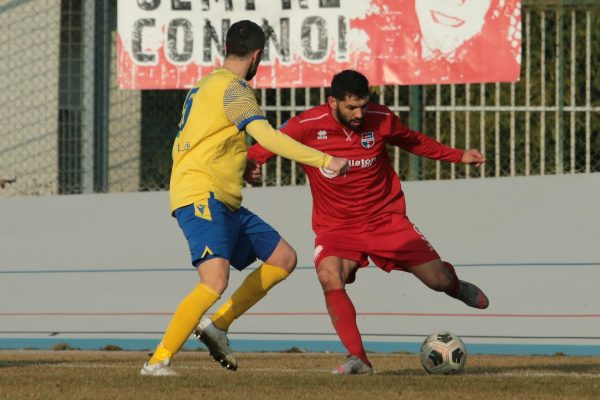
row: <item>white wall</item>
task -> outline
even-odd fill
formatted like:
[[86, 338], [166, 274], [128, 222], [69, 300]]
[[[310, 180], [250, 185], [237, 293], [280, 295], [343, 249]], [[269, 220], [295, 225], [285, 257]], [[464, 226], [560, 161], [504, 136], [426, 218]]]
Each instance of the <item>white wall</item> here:
[[[409, 274], [398, 272], [387, 274], [372, 266], [360, 272], [356, 283], [347, 287], [359, 314], [359, 323], [369, 350], [415, 350], [422, 339], [437, 328], [451, 330], [462, 336], [472, 351], [498, 353], [545, 353], [600, 354], [600, 296], [596, 287], [600, 281], [600, 174], [404, 183], [409, 216], [444, 258], [454, 264], [460, 277], [478, 284], [490, 297], [491, 305], [486, 311], [472, 309], [455, 300], [426, 288]], [[54, 341], [74, 341], [81, 346], [95, 346], [103, 340], [132, 348], [149, 348], [157, 342], [179, 300], [197, 283], [196, 273], [189, 265], [188, 247], [174, 219], [168, 215], [168, 193], [136, 193], [0, 199], [0, 347], [47, 346]], [[310, 195], [306, 187], [246, 189], [245, 205], [276, 227], [299, 252], [298, 270], [232, 326], [230, 334], [234, 348], [272, 350], [295, 344], [308, 349], [341, 351], [328, 318], [312, 263], [312, 232], [310, 228]], [[232, 271], [228, 296], [248, 273]]]

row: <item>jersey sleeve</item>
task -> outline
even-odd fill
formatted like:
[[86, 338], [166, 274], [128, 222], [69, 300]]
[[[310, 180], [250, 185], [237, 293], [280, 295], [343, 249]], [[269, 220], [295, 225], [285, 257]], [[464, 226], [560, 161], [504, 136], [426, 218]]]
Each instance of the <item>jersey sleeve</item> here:
[[280, 131], [276, 130], [265, 120], [255, 120], [248, 124], [246, 131], [268, 150], [291, 160], [307, 165], [318, 168], [323, 167], [327, 168], [334, 157], [329, 155], [298, 142]]
[[233, 79], [230, 83], [225, 91], [223, 102], [225, 114], [230, 121], [240, 130], [244, 130], [247, 124], [255, 120], [265, 120], [266, 118], [258, 103], [252, 90], [247, 83], [237, 79]]
[[[297, 117], [294, 117], [287, 121], [279, 127], [279, 131], [291, 137], [297, 141], [303, 144], [302, 138], [303, 136], [301, 128], [302, 128]], [[256, 143], [249, 148], [248, 153], [248, 158], [253, 159], [257, 161], [259, 165], [265, 164], [268, 160], [277, 155], [276, 153], [272, 152], [267, 149], [262, 145], [260, 143]]]
[[387, 140], [388, 143], [399, 147], [411, 153], [432, 159], [456, 163], [460, 162], [463, 154], [463, 150], [458, 149], [447, 146], [420, 132], [411, 130], [403, 124], [395, 114], [392, 114], [391, 133]]

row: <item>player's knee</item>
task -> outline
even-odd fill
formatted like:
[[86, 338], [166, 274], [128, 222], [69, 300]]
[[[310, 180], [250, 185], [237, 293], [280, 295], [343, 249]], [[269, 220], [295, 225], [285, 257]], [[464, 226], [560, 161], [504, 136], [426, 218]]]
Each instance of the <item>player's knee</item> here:
[[331, 274], [327, 271], [322, 270], [324, 269], [319, 269], [317, 272], [317, 276], [319, 281], [321, 285], [324, 290], [328, 290], [329, 288], [329, 284], [331, 280], [330, 276]]
[[212, 289], [216, 292], [220, 294], [221, 294], [227, 289], [228, 283], [228, 279], [224, 277], [218, 276], [214, 276], [216, 277], [205, 277], [201, 282]]
[[439, 271], [441, 272], [435, 274], [432, 279], [428, 282], [428, 286], [432, 289], [439, 292], [443, 292], [447, 291], [450, 287], [452, 283], [451, 278], [443, 271]]
[[229, 261], [221, 258], [211, 258], [213, 259], [205, 260], [197, 265], [197, 270], [201, 283], [212, 289], [217, 293], [222, 294], [228, 286], [229, 274], [229, 268], [230, 266]]
[[287, 246], [285, 250], [282, 253], [280, 260], [280, 265], [278, 265], [289, 273], [290, 273], [294, 270], [297, 264], [297, 254], [295, 250], [291, 247]]
[[297, 255], [296, 251], [292, 248], [290, 247], [289, 253], [286, 261], [286, 265], [285, 269], [290, 273], [294, 270], [297, 264]]
[[290, 273], [295, 269], [297, 262], [297, 255], [295, 250], [286, 242], [282, 238], [281, 240], [273, 253], [265, 262], [271, 265], [277, 266], [281, 268]]
[[340, 275], [336, 273], [325, 268], [319, 268], [317, 272], [318, 278], [323, 290], [329, 290], [343, 288], [344, 284]]
[[218, 286], [214, 290], [221, 294], [224, 293], [228, 286], [228, 281], [225, 280], [218, 283]]

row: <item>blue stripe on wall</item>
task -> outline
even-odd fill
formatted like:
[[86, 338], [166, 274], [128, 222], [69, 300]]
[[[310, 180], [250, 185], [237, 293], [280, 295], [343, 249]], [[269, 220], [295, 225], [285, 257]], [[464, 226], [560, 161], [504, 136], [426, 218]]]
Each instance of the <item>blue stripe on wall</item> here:
[[[98, 350], [108, 345], [119, 346], [124, 350], [151, 351], [158, 344], [159, 339], [92, 339], [8, 338], [0, 338], [0, 349], [52, 349], [56, 344], [66, 343], [73, 348], [84, 350]], [[538, 344], [467, 344], [469, 354], [518, 355], [553, 355], [558, 353], [575, 356], [600, 356], [600, 345], [560, 345]], [[283, 351], [296, 347], [309, 352], [322, 352], [345, 353], [346, 351], [338, 341], [316, 340], [312, 341], [285, 340], [281, 341], [271, 340], [234, 340], [230, 341], [232, 348], [239, 352], [248, 352]], [[364, 343], [367, 351], [383, 353], [405, 352], [412, 353], [418, 353], [420, 349], [420, 342], [373, 342], [367, 341]], [[205, 349], [203, 345], [194, 340], [188, 340], [183, 348], [188, 350]]]

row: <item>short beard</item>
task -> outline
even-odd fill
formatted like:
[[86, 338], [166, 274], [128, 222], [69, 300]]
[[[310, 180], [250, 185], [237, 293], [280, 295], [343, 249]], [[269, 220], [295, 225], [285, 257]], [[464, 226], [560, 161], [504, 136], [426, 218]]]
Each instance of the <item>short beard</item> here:
[[342, 116], [340, 112], [336, 109], [335, 112], [336, 117], [339, 122], [343, 125], [349, 128], [354, 131], [359, 131], [360, 126], [362, 125], [362, 120], [360, 125], [354, 126], [352, 125], [349, 120]]
[[251, 81], [255, 76], [257, 72], [258, 67], [260, 63], [260, 60], [257, 60], [259, 61], [249, 67], [249, 69], [247, 72], [245, 77], [246, 81]]

